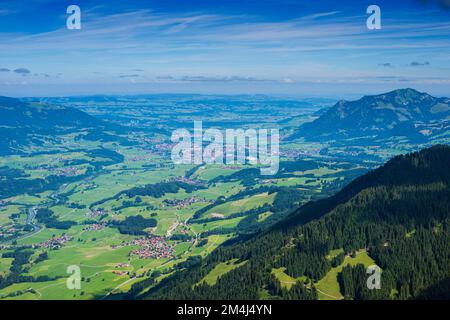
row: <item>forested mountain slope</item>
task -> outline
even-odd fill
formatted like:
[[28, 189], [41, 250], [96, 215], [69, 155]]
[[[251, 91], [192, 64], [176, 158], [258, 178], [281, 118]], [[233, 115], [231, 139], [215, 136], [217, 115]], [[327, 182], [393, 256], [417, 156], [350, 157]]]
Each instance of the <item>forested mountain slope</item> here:
[[[153, 286], [151, 280], [134, 286], [130, 295], [150, 299], [280, 299], [315, 299], [324, 294], [319, 290], [321, 279], [336, 271], [341, 297], [351, 299], [399, 299], [422, 298], [441, 298], [446, 296], [450, 274], [450, 146], [438, 145], [422, 151], [394, 158], [381, 167], [355, 180], [333, 197], [303, 206], [284, 221], [265, 232], [245, 241], [220, 248], [204, 259], [192, 259], [188, 264], [180, 265], [177, 272]], [[382, 268], [381, 289], [368, 290], [366, 284], [367, 277], [365, 267], [356, 263], [352, 265], [343, 263], [359, 254], [366, 255]], [[287, 286], [285, 281], [275, 274], [277, 270], [283, 270], [283, 275], [293, 282]], [[204, 281], [213, 275], [218, 275], [214, 281]]]
[[[341, 100], [312, 122], [303, 124], [292, 138], [303, 137], [314, 140], [335, 140], [358, 137], [373, 138], [386, 138], [394, 136], [405, 136], [412, 141], [425, 141], [434, 135], [446, 130], [450, 116], [450, 98], [437, 98], [425, 93], [410, 89], [400, 89], [383, 94], [371, 96], [365, 96], [355, 101], [349, 101]], [[447, 124], [442, 126], [443, 122]]]
[[113, 127], [112, 126], [84, 112], [74, 108], [46, 104], [34, 102], [25, 102], [18, 99], [0, 96], [0, 132], [2, 139], [0, 142], [0, 155], [20, 153], [21, 150], [33, 143], [40, 144], [38, 136], [46, 136], [50, 138], [56, 135], [78, 130], [88, 130], [90, 129], [101, 130]]

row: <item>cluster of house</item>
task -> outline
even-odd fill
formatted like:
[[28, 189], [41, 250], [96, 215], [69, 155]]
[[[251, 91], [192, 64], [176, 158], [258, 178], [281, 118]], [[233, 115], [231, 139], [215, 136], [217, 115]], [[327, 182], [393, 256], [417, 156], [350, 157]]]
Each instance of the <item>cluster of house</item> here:
[[90, 224], [83, 228], [83, 231], [94, 231], [103, 230], [101, 229], [105, 228], [105, 224], [99, 223], [100, 224], [95, 223], [97, 224]]
[[5, 230], [1, 231], [3, 227], [0, 224], [0, 238], [6, 237], [9, 236], [14, 235], [18, 230], [14, 227], [13, 226]]
[[167, 180], [169, 182], [181, 182], [192, 185], [200, 185], [201, 183], [200, 181], [196, 180], [195, 180], [181, 176], [175, 176], [177, 177], [172, 177]]
[[281, 157], [292, 158], [297, 158], [301, 156], [316, 156], [320, 154], [321, 149], [319, 148], [311, 148], [307, 150], [289, 149], [287, 149], [280, 151], [280, 155]]
[[87, 214], [87, 215], [89, 218], [93, 218], [98, 217], [104, 215], [108, 213], [106, 210], [102, 209], [91, 209]]
[[[169, 258], [173, 257], [174, 252], [173, 247], [167, 243], [163, 237], [155, 236], [150, 237], [142, 238], [135, 239], [131, 241], [122, 243], [122, 246], [138, 246], [139, 248], [131, 251], [129, 255], [136, 255], [143, 259], [154, 258], [158, 259], [165, 258]], [[110, 246], [114, 249], [120, 246]]]
[[170, 207], [185, 208], [194, 203], [201, 202], [206, 202], [208, 201], [204, 198], [202, 198], [195, 196], [190, 197], [185, 199], [167, 199], [163, 200], [163, 204], [166, 206]]
[[76, 167], [70, 166], [72, 167], [57, 168], [53, 168], [49, 170], [52, 171], [58, 176], [75, 176], [78, 174], [78, 170]]
[[185, 235], [189, 234], [189, 229], [186, 228], [188, 227], [183, 227], [180, 231], [180, 233]]
[[130, 264], [126, 263], [119, 263], [114, 266], [117, 268], [121, 268], [130, 267]]
[[39, 246], [48, 249], [57, 249], [61, 248], [64, 244], [72, 239], [73, 238], [68, 235], [63, 235], [59, 237], [53, 237], [46, 241], [40, 244]]
[[[128, 271], [122, 270], [112, 270], [112, 273], [120, 276], [125, 275], [129, 275], [130, 272]], [[119, 268], [125, 268], [130, 267], [130, 264], [126, 263], [119, 263], [115, 265], [115, 267], [116, 269]]]

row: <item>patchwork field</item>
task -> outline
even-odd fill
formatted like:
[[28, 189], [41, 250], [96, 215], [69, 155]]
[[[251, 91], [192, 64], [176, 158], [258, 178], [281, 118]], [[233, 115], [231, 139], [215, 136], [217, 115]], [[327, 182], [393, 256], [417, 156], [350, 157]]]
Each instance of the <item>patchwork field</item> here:
[[[182, 123], [191, 124], [191, 113], [196, 110], [218, 124], [250, 128], [256, 126], [270, 128], [285, 119], [282, 129], [288, 131], [298, 124], [311, 119], [311, 113], [323, 106], [292, 101], [268, 102], [263, 99], [251, 108], [253, 114], [236, 115], [249, 107], [237, 104], [230, 112], [229, 106], [217, 100], [213, 110], [202, 110], [211, 106], [207, 103], [198, 102], [201, 107], [165, 97], [161, 100], [128, 100], [118, 109], [115, 103], [72, 100], [72, 105], [119, 126], [103, 130], [83, 128], [61, 133], [51, 138], [36, 135], [33, 143], [23, 147], [20, 153], [0, 156], [0, 180], [5, 182], [0, 190], [0, 299], [107, 299], [127, 294], [145, 284], [147, 289], [178, 270], [189, 259], [204, 258], [226, 241], [261, 231], [279, 221], [303, 203], [331, 194], [355, 176], [352, 170], [367, 170], [371, 165], [358, 162], [340, 163], [322, 158], [316, 151], [323, 145], [301, 141], [283, 143], [279, 172], [273, 176], [260, 176], [259, 167], [239, 164], [175, 165], [171, 159], [170, 133]], [[246, 262], [231, 261], [215, 267], [202, 282], [211, 286], [221, 276]], [[81, 289], [69, 290], [66, 282], [71, 276], [67, 268], [77, 266], [81, 273]], [[278, 270], [276, 276], [286, 280], [282, 270]], [[306, 153], [299, 158], [298, 148]], [[268, 109], [279, 116], [268, 115]], [[152, 119], [157, 126], [149, 125]], [[67, 104], [57, 99], [55, 103]]]

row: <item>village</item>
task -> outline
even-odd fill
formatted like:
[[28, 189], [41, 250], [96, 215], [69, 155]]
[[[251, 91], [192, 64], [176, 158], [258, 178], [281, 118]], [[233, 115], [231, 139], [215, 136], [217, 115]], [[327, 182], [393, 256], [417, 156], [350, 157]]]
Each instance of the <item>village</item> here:
[[40, 244], [39, 246], [46, 249], [58, 249], [62, 247], [62, 246], [73, 238], [68, 235], [63, 235], [60, 237], [53, 237], [46, 241]]
[[172, 177], [166, 180], [168, 182], [181, 182], [192, 185], [200, 185], [202, 184], [200, 181], [196, 180], [181, 176], [176, 176], [178, 177]]
[[54, 169], [50, 169], [50, 171], [55, 173], [58, 176], [63, 176], [68, 177], [75, 176], [78, 174], [78, 170], [76, 167], [72, 166], [68, 167], [66, 167]]
[[92, 209], [88, 212], [86, 214], [89, 218], [93, 218], [98, 217], [105, 215], [109, 214], [108, 213], [107, 211], [101, 208], [97, 209]]
[[163, 200], [163, 204], [166, 206], [171, 207], [177, 207], [178, 209], [187, 207], [194, 203], [201, 202], [210, 202], [205, 199], [206, 198], [202, 198], [195, 196], [193, 196], [182, 200], [178, 199], [167, 199]]
[[107, 226], [103, 223], [93, 223], [95, 224], [90, 224], [83, 228], [83, 231], [98, 231], [103, 229]]
[[111, 248], [113, 249], [117, 249], [121, 247], [132, 246], [139, 246], [139, 249], [133, 249], [130, 253], [130, 255], [136, 255], [143, 259], [148, 259], [153, 258], [157, 259], [166, 258], [172, 258], [174, 254], [173, 246], [169, 245], [163, 237], [157, 236], [150, 236], [150, 237], [134, 239], [134, 240], [124, 242], [120, 245], [112, 245]]

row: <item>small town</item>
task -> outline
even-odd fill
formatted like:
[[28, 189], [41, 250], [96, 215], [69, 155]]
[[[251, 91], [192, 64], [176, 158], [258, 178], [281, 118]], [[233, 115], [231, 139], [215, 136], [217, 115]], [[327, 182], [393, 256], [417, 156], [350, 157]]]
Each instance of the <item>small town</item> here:
[[167, 199], [163, 200], [164, 205], [170, 207], [185, 208], [194, 203], [201, 202], [206, 202], [208, 201], [204, 198], [202, 198], [195, 196], [193, 196], [182, 200], [178, 199]]
[[167, 182], [181, 182], [186, 183], [192, 185], [201, 185], [201, 182], [197, 180], [192, 179], [181, 176], [176, 176], [178, 177], [173, 177], [168, 179]]
[[136, 239], [131, 242], [132, 246], [133, 245], [141, 246], [139, 247], [141, 248], [130, 251], [130, 255], [138, 255], [142, 259], [154, 258], [158, 259], [165, 258], [171, 258], [174, 252], [172, 247], [167, 243], [163, 237], [153, 236], [154, 237]]
[[73, 238], [68, 235], [63, 235], [60, 237], [53, 237], [46, 241], [40, 244], [40, 247], [47, 249], [58, 249], [62, 247], [62, 246]]
[[93, 209], [87, 213], [87, 215], [89, 218], [93, 218], [98, 217], [104, 215], [108, 213], [106, 210], [100, 209]]
[[91, 224], [86, 226], [86, 227], [83, 228], [83, 231], [97, 231], [101, 230], [105, 228], [105, 224], [100, 224], [94, 223], [96, 224]]
[[169, 258], [173, 257], [174, 253], [173, 246], [169, 245], [166, 241], [164, 237], [156, 236], [152, 236], [144, 238], [139, 238], [129, 241], [125, 241], [120, 245], [111, 245], [111, 249], [118, 249], [122, 247], [131, 246], [139, 246], [139, 249], [133, 249], [130, 253], [130, 255], [136, 255], [140, 257], [138, 258], [145, 259], [154, 258], [158, 259], [165, 258]]

